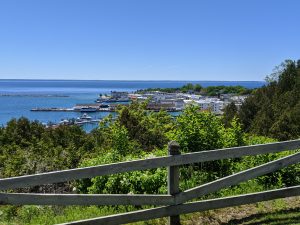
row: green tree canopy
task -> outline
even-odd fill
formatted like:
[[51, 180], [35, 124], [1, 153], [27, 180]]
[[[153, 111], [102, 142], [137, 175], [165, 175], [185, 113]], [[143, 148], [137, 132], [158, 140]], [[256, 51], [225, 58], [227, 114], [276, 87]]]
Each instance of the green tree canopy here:
[[248, 97], [242, 106], [239, 113], [239, 117], [244, 127], [245, 131], [261, 135], [272, 137], [281, 140], [286, 140], [300, 137], [300, 119], [299, 115], [300, 99], [300, 68], [299, 61], [286, 60], [285, 62], [275, 69], [275, 71], [272, 75], [267, 77], [268, 84], [265, 86], [256, 90], [252, 96]]

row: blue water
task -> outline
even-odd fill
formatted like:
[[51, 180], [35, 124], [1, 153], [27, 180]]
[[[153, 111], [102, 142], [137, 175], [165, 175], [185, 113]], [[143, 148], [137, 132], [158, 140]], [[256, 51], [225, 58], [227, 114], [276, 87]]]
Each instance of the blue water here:
[[[228, 86], [235, 85], [240, 85], [249, 88], [261, 87], [265, 83], [261, 81], [89, 81], [85, 80], [81, 81], [61, 80], [0, 80], [0, 125], [4, 125], [13, 118], [17, 118], [24, 116], [32, 120], [38, 120], [44, 123], [52, 122], [56, 123], [64, 119], [77, 118], [82, 114], [78, 112], [31, 112], [30, 109], [40, 107], [44, 108], [51, 107], [72, 107], [76, 104], [81, 103], [93, 103], [97, 98], [100, 93], [104, 94], [113, 91], [124, 91], [133, 92], [139, 89], [152, 88], [159, 87], [163, 88], [170, 87], [180, 87], [187, 83], [201, 84], [204, 87], [216, 85], [224, 85]], [[109, 113], [103, 112], [89, 113], [94, 118], [102, 118], [104, 117]], [[87, 131], [89, 131], [97, 126], [95, 125], [88, 125], [83, 128]]]

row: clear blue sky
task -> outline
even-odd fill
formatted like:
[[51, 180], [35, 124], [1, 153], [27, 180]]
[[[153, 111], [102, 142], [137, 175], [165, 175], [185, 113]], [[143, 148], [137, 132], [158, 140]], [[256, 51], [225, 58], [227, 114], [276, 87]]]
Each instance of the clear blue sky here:
[[263, 80], [265, 76], [271, 73], [273, 68], [287, 58], [296, 59], [300, 58], [300, 0], [180, 0], [34, 0], [0, 0], [0, 79], [12, 78], [17, 79], [27, 78], [36, 79], [83, 79], [116, 80]]

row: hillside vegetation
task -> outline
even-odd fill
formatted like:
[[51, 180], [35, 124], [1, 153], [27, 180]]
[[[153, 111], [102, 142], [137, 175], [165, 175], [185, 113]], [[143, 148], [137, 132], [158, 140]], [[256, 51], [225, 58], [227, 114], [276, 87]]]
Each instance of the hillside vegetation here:
[[281, 140], [286, 140], [300, 137], [300, 60], [296, 61], [286, 60], [283, 64], [276, 68], [274, 73], [267, 77], [268, 84], [263, 87], [258, 89], [248, 98], [246, 100], [238, 114], [239, 117], [245, 131], [260, 135], [272, 137]]
[[[227, 111], [223, 117], [217, 116], [209, 112], [201, 112], [197, 106], [187, 107], [182, 114], [174, 119], [166, 111], [154, 112], [146, 111], [146, 103], [142, 104], [134, 103], [119, 108], [116, 120], [109, 116], [102, 121], [99, 127], [88, 134], [79, 127], [75, 126], [60, 126], [54, 129], [45, 127], [37, 121], [30, 121], [25, 118], [13, 119], [4, 127], [0, 127], [0, 177], [3, 178], [63, 169], [98, 165], [122, 161], [167, 155], [167, 143], [171, 140], [176, 140], [180, 145], [183, 153], [247, 145], [267, 143], [299, 137], [299, 104], [299, 63], [287, 61], [279, 74], [273, 77], [266, 86], [258, 90], [247, 100], [237, 114], [235, 109]], [[163, 168], [141, 171], [137, 171], [70, 182], [20, 189], [16, 192], [69, 193], [112, 193], [163, 194], [167, 193], [167, 170]], [[92, 206], [88, 207], [28, 206], [0, 206], [0, 224], [53, 224], [150, 207], [135, 207], [131, 206], [121, 207], [100, 207]], [[245, 157], [237, 159], [227, 159], [180, 167], [180, 189], [184, 190], [293, 153], [294, 152], [282, 152], [280, 153]], [[203, 199], [247, 193], [300, 184], [300, 166], [296, 164], [276, 172], [240, 184], [203, 197]], [[165, 219], [150, 221], [150, 224], [164, 224]], [[188, 215], [183, 217], [185, 221], [192, 221], [192, 217]], [[234, 116], [228, 116], [229, 112], [233, 112]]]

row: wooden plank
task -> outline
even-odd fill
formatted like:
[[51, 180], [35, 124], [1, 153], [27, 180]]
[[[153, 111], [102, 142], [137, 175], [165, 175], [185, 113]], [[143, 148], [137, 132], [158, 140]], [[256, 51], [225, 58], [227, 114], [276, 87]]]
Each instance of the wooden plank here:
[[[175, 196], [180, 192], [179, 185], [179, 174], [180, 176], [179, 166], [172, 166], [168, 167], [168, 194], [174, 196], [174, 200], [175, 200]], [[171, 141], [168, 146], [168, 149], [169, 155], [176, 156], [176, 155], [180, 155], [180, 147], [178, 143], [174, 141]], [[171, 216], [169, 219], [169, 225], [180, 225], [180, 215], [174, 215], [176, 216]]]
[[216, 180], [194, 188], [181, 192], [177, 195], [175, 199], [177, 204], [186, 202], [192, 199], [200, 197], [204, 195], [212, 193], [217, 191], [223, 188], [238, 184], [238, 183], [252, 179], [275, 171], [283, 168], [290, 165], [300, 162], [300, 152], [289, 156], [263, 164], [259, 166], [245, 170], [229, 176]]
[[0, 204], [19, 205], [82, 205], [174, 205], [175, 201], [174, 197], [170, 195], [137, 195], [115, 194], [48, 194], [8, 193], [0, 193]]
[[208, 200], [189, 203], [178, 205], [161, 207], [150, 209], [124, 213], [102, 217], [78, 221], [60, 224], [61, 225], [112, 225], [123, 224], [153, 219], [165, 217], [175, 215], [179, 213], [181, 214], [185, 214], [210, 210], [248, 204], [282, 198], [296, 196], [300, 196], [300, 186], [296, 186], [292, 187], [274, 190], [242, 195], [231, 197], [221, 198]]
[[176, 156], [171, 156], [161, 157], [139, 160], [109, 164], [82, 168], [50, 172], [24, 176], [0, 179], [0, 190], [19, 188], [54, 183], [62, 182], [79, 179], [112, 174], [141, 170], [180, 165], [223, 159], [230, 158], [236, 158], [249, 155], [253, 155], [277, 152], [288, 150], [292, 150], [300, 148], [300, 140], [294, 140], [292, 141], [279, 142], [268, 144], [247, 146], [223, 149], [206, 151], [184, 154]]

